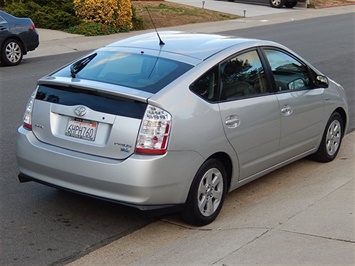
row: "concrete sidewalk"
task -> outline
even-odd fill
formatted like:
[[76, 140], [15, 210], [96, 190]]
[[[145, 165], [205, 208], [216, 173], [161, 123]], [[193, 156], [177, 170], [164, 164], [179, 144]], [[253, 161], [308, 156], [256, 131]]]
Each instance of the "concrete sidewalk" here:
[[[235, 20], [205, 23], [199, 23], [159, 29], [160, 31], [167, 30], [174, 30], [201, 33], [211, 33], [251, 27], [270, 25], [281, 23], [292, 23], [292, 21], [301, 20], [311, 18], [355, 12], [355, 5], [332, 8], [320, 9], [307, 9], [301, 8], [285, 9], [287, 8], [277, 9], [271, 8], [267, 6], [256, 6], [246, 5], [250, 7], [246, 10], [254, 10], [255, 16], [249, 16], [251, 12], [247, 12], [247, 17]], [[40, 37], [40, 45], [36, 50], [28, 53], [23, 59], [80, 51], [86, 51], [93, 50], [124, 38], [146, 32], [151, 32], [151, 30], [115, 34], [104, 36], [87, 37], [80, 35], [70, 34], [58, 31], [43, 29], [38, 29]], [[240, 5], [246, 6], [242, 4], [216, 1], [231, 13], [236, 13], [245, 7], [240, 8]]]
[[355, 265], [355, 257], [355, 132], [345, 137], [337, 158], [331, 163], [323, 164], [307, 160], [301, 160], [257, 180], [229, 194], [220, 214], [212, 224], [201, 228], [191, 227], [182, 223], [178, 217], [170, 217], [151, 224], [131, 234], [121, 238], [69, 264], [73, 266], [90, 265]]

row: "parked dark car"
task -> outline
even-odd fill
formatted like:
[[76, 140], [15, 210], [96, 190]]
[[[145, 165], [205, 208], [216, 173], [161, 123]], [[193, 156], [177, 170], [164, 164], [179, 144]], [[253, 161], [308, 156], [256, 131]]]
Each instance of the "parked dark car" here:
[[284, 6], [288, 8], [292, 8], [296, 6], [298, 2], [298, 0], [227, 0], [230, 2], [237, 2], [250, 3], [248, 2], [255, 3], [260, 3], [262, 4], [267, 2], [268, 1], [271, 7], [276, 8], [280, 8]]
[[284, 6], [288, 8], [292, 8], [296, 6], [298, 2], [297, 0], [269, 0], [269, 2], [270, 6], [276, 8], [280, 8]]
[[11, 66], [18, 65], [21, 61], [23, 57], [28, 51], [32, 51], [36, 49], [39, 45], [39, 36], [37, 31], [33, 22], [30, 18], [19, 18], [11, 15], [1, 10], [0, 11], [0, 60], [3, 65], [7, 66]]

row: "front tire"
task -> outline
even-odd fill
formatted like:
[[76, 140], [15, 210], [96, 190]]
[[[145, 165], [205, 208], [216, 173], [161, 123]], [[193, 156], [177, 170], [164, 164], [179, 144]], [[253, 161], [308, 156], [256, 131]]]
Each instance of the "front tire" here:
[[276, 8], [280, 8], [285, 4], [285, 0], [269, 0], [269, 3], [271, 7]]
[[215, 159], [209, 159], [202, 165], [196, 174], [189, 193], [182, 216], [183, 216], [184, 221], [192, 225], [199, 226], [203, 226], [213, 222], [218, 215], [222, 207], [227, 190], [227, 177], [225, 169], [221, 162]]
[[326, 126], [322, 139], [321, 143], [316, 153], [312, 156], [314, 160], [321, 162], [329, 162], [333, 160], [337, 155], [339, 151], [341, 144], [343, 136], [343, 130], [344, 130], [342, 118], [339, 113], [335, 112], [331, 116]]
[[4, 66], [13, 66], [18, 65], [21, 61], [23, 57], [23, 50], [22, 46], [20, 42], [14, 39], [10, 39], [6, 41], [5, 42], [1, 51], [1, 61]]

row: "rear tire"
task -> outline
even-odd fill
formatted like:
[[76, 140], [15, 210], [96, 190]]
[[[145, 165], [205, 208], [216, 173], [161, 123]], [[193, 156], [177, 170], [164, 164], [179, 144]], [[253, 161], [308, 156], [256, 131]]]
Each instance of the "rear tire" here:
[[343, 136], [343, 122], [342, 118], [339, 113], [336, 112], [331, 115], [327, 124], [322, 138], [321, 143], [317, 151], [312, 157], [315, 160], [321, 162], [329, 162], [333, 160], [337, 155], [339, 151], [341, 144]]
[[218, 215], [222, 207], [227, 190], [227, 177], [225, 169], [221, 162], [215, 159], [209, 159], [202, 165], [196, 174], [189, 193], [182, 216], [185, 222], [197, 226], [202, 226], [213, 222]]
[[10, 39], [6, 41], [5, 41], [2, 48], [1, 53], [1, 61], [4, 66], [13, 66], [18, 65], [21, 61], [23, 57], [23, 51], [22, 44], [18, 41], [14, 39]]
[[271, 7], [276, 8], [280, 8], [285, 4], [285, 0], [269, 0], [269, 3]]

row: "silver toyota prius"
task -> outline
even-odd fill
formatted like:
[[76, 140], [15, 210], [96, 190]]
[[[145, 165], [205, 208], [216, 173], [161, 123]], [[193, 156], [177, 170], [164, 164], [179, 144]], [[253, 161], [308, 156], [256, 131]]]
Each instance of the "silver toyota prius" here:
[[287, 164], [307, 156], [321, 162], [329, 162], [336, 157], [348, 125], [348, 107], [344, 90], [340, 85], [325, 76], [299, 56], [282, 45], [268, 41], [202, 34], [188, 34], [180, 32], [161, 32], [160, 36], [155, 33], [141, 35], [122, 40], [92, 52], [40, 79], [27, 104], [22, 125], [18, 130], [17, 141], [17, 157], [20, 182], [32, 181], [136, 207], [142, 210], [156, 210], [164, 208], [171, 208], [182, 213], [183, 220], [190, 224], [200, 226], [210, 223], [216, 218], [222, 207], [226, 193]]

